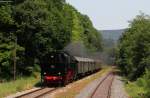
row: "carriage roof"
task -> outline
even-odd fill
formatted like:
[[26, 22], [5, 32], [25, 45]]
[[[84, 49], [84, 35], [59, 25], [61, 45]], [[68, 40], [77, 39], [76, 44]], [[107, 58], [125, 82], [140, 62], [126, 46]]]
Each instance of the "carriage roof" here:
[[78, 61], [81, 62], [94, 62], [94, 60], [93, 59], [80, 57], [75, 56], [74, 58]]

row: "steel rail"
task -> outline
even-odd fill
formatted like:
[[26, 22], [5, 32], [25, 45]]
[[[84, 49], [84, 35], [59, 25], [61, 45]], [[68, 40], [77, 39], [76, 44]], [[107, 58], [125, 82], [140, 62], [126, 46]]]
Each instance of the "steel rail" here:
[[113, 72], [113, 76], [111, 80], [111, 85], [110, 83], [109, 88], [107, 98], [110, 98], [111, 96], [111, 89], [113, 81], [115, 76]]
[[57, 88], [53, 88], [55, 89], [52, 89], [39, 95], [33, 98], [44, 98], [42, 97], [48, 94], [51, 93], [56, 90], [57, 90]]
[[34, 90], [21, 95], [14, 97], [15, 98], [20, 98], [24, 96], [28, 95], [41, 90], [46, 89], [44, 88], [40, 88], [35, 90]]
[[[93, 98], [93, 97], [98, 89], [102, 83], [104, 83], [105, 80], [111, 75], [113, 75], [113, 79], [114, 78], [114, 76], [113, 72], [111, 72], [107, 74], [99, 83], [92, 93], [89, 98]], [[110, 98], [111, 93], [111, 89], [110, 91], [111, 88], [111, 86], [113, 81], [113, 80], [112, 78], [111, 80], [111, 84], [109, 86], [109, 88], [107, 98]]]

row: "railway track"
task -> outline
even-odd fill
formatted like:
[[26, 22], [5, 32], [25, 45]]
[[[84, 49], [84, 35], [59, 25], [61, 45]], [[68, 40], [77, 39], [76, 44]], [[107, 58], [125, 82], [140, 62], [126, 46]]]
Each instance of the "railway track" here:
[[92, 93], [90, 97], [88, 98], [110, 98], [111, 96], [111, 88], [114, 77], [115, 76], [113, 72], [110, 73], [101, 80], [103, 81], [100, 81], [100, 82], [93, 92]]
[[42, 88], [35, 90], [21, 95], [14, 97], [15, 98], [44, 98], [44, 96], [51, 93], [57, 89], [59, 88]]

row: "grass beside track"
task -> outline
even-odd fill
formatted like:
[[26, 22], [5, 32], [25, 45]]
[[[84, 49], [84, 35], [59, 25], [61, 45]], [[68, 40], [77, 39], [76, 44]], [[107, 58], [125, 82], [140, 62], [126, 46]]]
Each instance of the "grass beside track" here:
[[108, 68], [104, 68], [100, 71], [92, 75], [82, 79], [73, 83], [68, 85], [63, 89], [66, 89], [62, 92], [59, 92], [55, 94], [54, 98], [75, 98], [76, 95], [79, 94], [82, 89], [86, 86], [88, 85], [86, 84], [88, 84], [94, 80], [100, 77], [104, 74], [105, 74], [111, 70], [113, 69], [110, 67], [106, 67]]
[[131, 82], [128, 82], [128, 84], [126, 84], [126, 87], [127, 91], [131, 97], [132, 98], [150, 98], [150, 70], [146, 69], [145, 73], [135, 81]]
[[2, 83], [0, 85], [0, 98], [2, 98], [9, 95], [13, 93], [18, 93], [16, 92], [25, 90], [30, 89], [38, 82], [39, 82], [39, 78], [35, 77], [37, 78], [33, 77], [30, 77], [26, 78], [22, 78], [18, 79], [15, 81], [8, 82]]
[[131, 95], [131, 98], [147, 98], [145, 97], [141, 97], [144, 95], [141, 95], [145, 93], [145, 89], [144, 88], [139, 86], [134, 82], [128, 82], [130, 83], [126, 84], [126, 90], [130, 97]]

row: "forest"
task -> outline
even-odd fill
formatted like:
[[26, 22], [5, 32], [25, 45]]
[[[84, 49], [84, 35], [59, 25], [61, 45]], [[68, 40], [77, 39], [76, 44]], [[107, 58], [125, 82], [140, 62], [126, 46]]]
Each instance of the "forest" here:
[[[27, 76], [31, 75], [35, 71], [39, 71], [40, 63], [43, 56], [47, 53], [51, 51], [61, 50], [67, 45], [72, 42], [82, 42], [87, 47], [93, 51], [97, 51], [102, 49], [101, 40], [101, 36], [99, 33], [99, 31], [94, 28], [92, 23], [88, 16], [84, 15], [79, 12], [71, 5], [67, 4], [65, 0], [12, 0], [12, 2], [1, 2], [0, 5], [0, 78], [1, 82], [3, 81], [15, 79], [23, 76]], [[15, 73], [15, 78], [14, 76]]]

